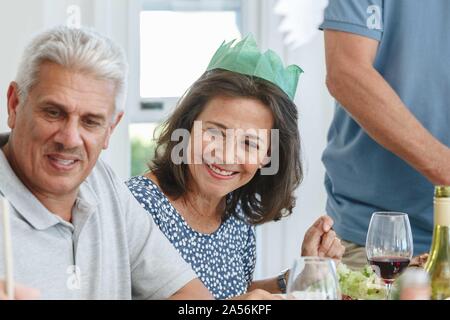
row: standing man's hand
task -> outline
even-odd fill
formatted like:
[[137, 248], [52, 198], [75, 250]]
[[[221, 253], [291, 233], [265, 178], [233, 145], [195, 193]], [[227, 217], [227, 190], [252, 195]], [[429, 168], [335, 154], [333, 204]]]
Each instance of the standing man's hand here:
[[[14, 299], [17, 300], [36, 300], [40, 299], [40, 291], [32, 288], [28, 288], [20, 285], [16, 285], [14, 291], [15, 291], [15, 295]], [[5, 293], [5, 285], [4, 281], [0, 280], [0, 300], [8, 300], [8, 299]]]
[[334, 221], [328, 216], [322, 216], [307, 230], [302, 244], [301, 255], [304, 256], [313, 256], [326, 257], [338, 260], [341, 259], [345, 251], [345, 247], [341, 243], [335, 232], [332, 228]]

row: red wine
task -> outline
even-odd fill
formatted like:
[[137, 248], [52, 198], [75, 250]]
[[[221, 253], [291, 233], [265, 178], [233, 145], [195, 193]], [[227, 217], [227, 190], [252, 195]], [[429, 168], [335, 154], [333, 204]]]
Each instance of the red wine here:
[[374, 257], [368, 260], [373, 269], [386, 283], [390, 283], [394, 281], [396, 276], [404, 270], [408, 266], [410, 262], [410, 258], [401, 257], [382, 256], [378, 257]]

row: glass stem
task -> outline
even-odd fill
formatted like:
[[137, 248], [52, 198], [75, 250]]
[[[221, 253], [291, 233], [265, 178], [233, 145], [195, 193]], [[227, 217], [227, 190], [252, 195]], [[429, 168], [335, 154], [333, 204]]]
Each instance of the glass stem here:
[[385, 300], [390, 300], [390, 295], [392, 286], [392, 282], [388, 282], [390, 283], [386, 283], [386, 296]]

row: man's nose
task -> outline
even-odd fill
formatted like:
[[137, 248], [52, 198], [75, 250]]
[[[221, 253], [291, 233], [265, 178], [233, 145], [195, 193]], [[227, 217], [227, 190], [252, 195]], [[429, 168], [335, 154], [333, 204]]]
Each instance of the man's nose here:
[[81, 136], [79, 124], [76, 119], [69, 119], [68, 121], [64, 122], [55, 137], [55, 142], [64, 145], [65, 149], [70, 149], [78, 147], [82, 145], [83, 143]]

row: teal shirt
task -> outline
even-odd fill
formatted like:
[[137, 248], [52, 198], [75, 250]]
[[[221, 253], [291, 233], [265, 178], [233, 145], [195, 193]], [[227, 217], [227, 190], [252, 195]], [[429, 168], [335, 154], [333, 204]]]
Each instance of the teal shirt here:
[[[374, 66], [392, 87], [412, 113], [432, 135], [446, 145], [450, 144], [450, 0], [331, 0], [321, 28], [348, 32], [371, 38], [380, 42]], [[433, 185], [404, 161], [375, 142], [349, 115], [340, 104], [336, 103], [335, 115], [328, 136], [328, 145], [323, 155], [323, 159], [326, 169], [325, 185], [328, 193], [327, 212], [335, 221], [335, 230], [344, 239], [364, 246], [371, 214], [376, 211], [399, 211], [408, 213], [413, 231], [415, 253], [428, 252], [431, 241], [433, 226]]]

